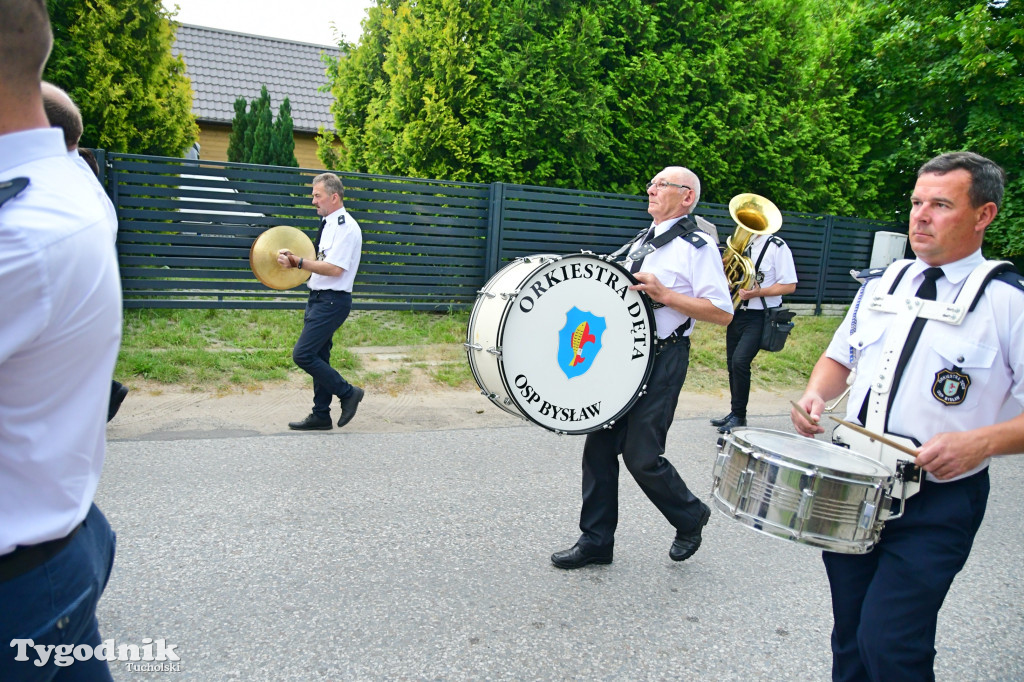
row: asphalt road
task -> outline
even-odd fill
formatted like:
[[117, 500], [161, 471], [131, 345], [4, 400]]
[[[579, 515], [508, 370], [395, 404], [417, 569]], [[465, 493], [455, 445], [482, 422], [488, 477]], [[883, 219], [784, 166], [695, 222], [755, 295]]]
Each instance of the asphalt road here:
[[[571, 546], [577, 536], [582, 438], [559, 436], [526, 424], [504, 428], [386, 433], [327, 433], [192, 440], [111, 442], [97, 501], [119, 535], [115, 569], [99, 609], [102, 637], [139, 645], [161, 639], [181, 657], [172, 673], [129, 670], [126, 663], [112, 663], [115, 680], [822, 680], [829, 678], [831, 618], [827, 585], [818, 550], [756, 533], [715, 511], [698, 554], [681, 564], [667, 558], [673, 531], [622, 469], [615, 563], [566, 572], [550, 565], [550, 552]], [[939, 680], [1024, 680], [1024, 593], [1021, 562], [1024, 475], [1018, 460], [995, 461], [988, 513], [967, 566], [957, 579], [940, 616], [936, 672]], [[717, 435], [704, 419], [678, 419], [669, 435], [668, 455], [694, 490], [708, 502]], [[759, 417], [753, 425], [788, 431], [788, 417]]]

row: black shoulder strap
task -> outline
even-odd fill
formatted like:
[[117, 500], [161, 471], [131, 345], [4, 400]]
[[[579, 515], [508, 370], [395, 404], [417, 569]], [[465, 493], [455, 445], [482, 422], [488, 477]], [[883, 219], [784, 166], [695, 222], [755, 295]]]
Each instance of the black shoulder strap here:
[[974, 310], [984, 291], [988, 284], [994, 279], [1001, 281], [1021, 291], [1024, 291], [1024, 277], [1017, 272], [1013, 264], [1007, 261], [1002, 263], [992, 270], [980, 286], [968, 310], [969, 313]]
[[17, 195], [27, 187], [29, 183], [29, 179], [24, 177], [20, 177], [9, 180], [0, 182], [0, 206], [10, 199]]
[[773, 235], [769, 237], [761, 251], [757, 260], [754, 266], [755, 273], [759, 272], [760, 266], [767, 251], [769, 246], [773, 244], [777, 247], [781, 247], [783, 244], [782, 240]]
[[[707, 245], [707, 241], [700, 236], [698, 232], [706, 234], [700, 228], [694, 218], [688, 214], [681, 219], [667, 232], [659, 238], [655, 238], [651, 243], [656, 243], [661, 239], [665, 239], [657, 246], [661, 246], [677, 236], [688, 242], [696, 248], [701, 248]], [[671, 237], [667, 236], [678, 229], [680, 229]]]
[[892, 284], [888, 293], [891, 294], [894, 292], [906, 272], [913, 263], [913, 260], [904, 266], [899, 272], [895, 278]]

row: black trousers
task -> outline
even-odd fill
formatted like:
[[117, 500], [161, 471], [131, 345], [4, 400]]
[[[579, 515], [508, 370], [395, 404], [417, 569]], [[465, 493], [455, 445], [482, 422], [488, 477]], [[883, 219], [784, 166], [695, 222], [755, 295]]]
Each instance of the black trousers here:
[[331, 400], [336, 396], [342, 400], [352, 393], [353, 387], [330, 364], [330, 356], [333, 345], [333, 336], [345, 321], [351, 309], [351, 293], [331, 290], [310, 291], [305, 310], [303, 330], [293, 349], [293, 361], [313, 378], [314, 395], [313, 414], [321, 418], [329, 418]]
[[671, 463], [663, 457], [668, 429], [672, 422], [680, 391], [685, 380], [689, 358], [689, 337], [684, 337], [664, 347], [656, 357], [647, 392], [614, 427], [587, 434], [583, 456], [581, 528], [580, 546], [602, 552], [612, 550], [618, 515], [618, 457], [620, 453], [626, 467], [646, 495], [677, 530], [688, 532], [694, 530], [701, 516], [702, 504], [690, 491]]
[[738, 309], [734, 314], [733, 321], [727, 326], [726, 337], [727, 363], [729, 375], [732, 414], [739, 418], [746, 419], [751, 379], [751, 365], [760, 348], [760, 342], [765, 314], [763, 310]]
[[972, 476], [949, 483], [924, 482], [919, 493], [908, 499], [903, 517], [886, 523], [878, 544], [868, 554], [852, 555], [824, 552], [823, 559], [831, 587], [834, 621], [832, 636], [833, 664], [832, 677], [836, 682], [934, 680], [933, 666], [938, 613], [956, 574], [963, 568], [985, 513], [989, 491], [988, 468]]

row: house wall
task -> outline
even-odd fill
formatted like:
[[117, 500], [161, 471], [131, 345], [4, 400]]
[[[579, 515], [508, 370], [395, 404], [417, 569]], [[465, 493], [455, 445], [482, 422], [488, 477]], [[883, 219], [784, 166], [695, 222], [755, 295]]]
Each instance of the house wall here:
[[[218, 161], [228, 161], [227, 151], [231, 129], [230, 125], [221, 125], [204, 122], [200, 122], [200, 156], [201, 160]], [[314, 134], [296, 131], [294, 135], [295, 145], [295, 156], [301, 168], [321, 169], [322, 165], [316, 154], [316, 142]]]

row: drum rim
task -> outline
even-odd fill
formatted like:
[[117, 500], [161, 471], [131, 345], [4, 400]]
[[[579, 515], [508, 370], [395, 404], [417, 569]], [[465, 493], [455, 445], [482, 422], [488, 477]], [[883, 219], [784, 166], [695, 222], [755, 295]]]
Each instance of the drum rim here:
[[[473, 333], [481, 308], [474, 304], [471, 310], [466, 333], [467, 343], [466, 352], [472, 376], [480, 389], [489, 399], [493, 392], [488, 392], [481, 379], [474, 353], [467, 345], [473, 343]], [[489, 292], [488, 285], [498, 280], [499, 276], [515, 266], [527, 262], [531, 259], [552, 259], [557, 260], [562, 257], [555, 254], [536, 254], [530, 256], [518, 257], [510, 261], [503, 266], [488, 279], [478, 293], [478, 298], [481, 293]], [[508, 310], [514, 300], [509, 298], [505, 303], [500, 316], [499, 330], [496, 336], [497, 346], [501, 345], [501, 333]], [[527, 280], [533, 271], [532, 270], [516, 282], [516, 289], [521, 288], [521, 284]], [[499, 375], [502, 380], [503, 387], [507, 389], [503, 374], [500, 370], [501, 361], [499, 356]], [[516, 416], [523, 416], [519, 411]]]
[[[499, 373], [505, 393], [512, 400], [520, 414], [529, 421], [549, 431], [567, 435], [582, 435], [610, 428], [626, 414], [646, 392], [646, 388], [651, 376], [657, 354], [657, 333], [653, 307], [649, 296], [641, 293], [640, 298], [650, 323], [648, 327], [648, 338], [651, 349], [642, 380], [629, 401], [612, 417], [594, 426], [581, 429], [560, 429], [554, 428], [537, 420], [521, 405], [516, 393], [509, 384], [504, 367], [504, 357], [498, 356]], [[632, 285], [640, 282], [626, 268], [606, 256], [585, 252], [557, 256], [556, 262], [570, 258], [579, 257], [598, 260], [615, 268], [628, 279]], [[502, 315], [497, 335], [498, 345], [503, 347], [505, 330], [508, 317], [505, 313], [515, 300], [510, 298]], [[537, 272], [535, 268], [520, 283], [525, 282]]]
[[[884, 473], [883, 479], [891, 479], [894, 474], [883, 464], [867, 455], [827, 442], [806, 438], [797, 434], [778, 430], [759, 427], [737, 427], [724, 437], [726, 440], [738, 438], [744, 431], [761, 432], [767, 432], [784, 436], [788, 439], [800, 442], [810, 442], [829, 451], [835, 449], [837, 453], [868, 463], [877, 468], [880, 474]], [[748, 441], [744, 441], [743, 445], [754, 450], [759, 459], [770, 459], [800, 466], [804, 468], [811, 468], [829, 474], [833, 474], [838, 478], [853, 478], [859, 480], [875, 481], [880, 477], [869, 473], [852, 472], [825, 465], [808, 463], [782, 453], [768, 452], [762, 448]]]

